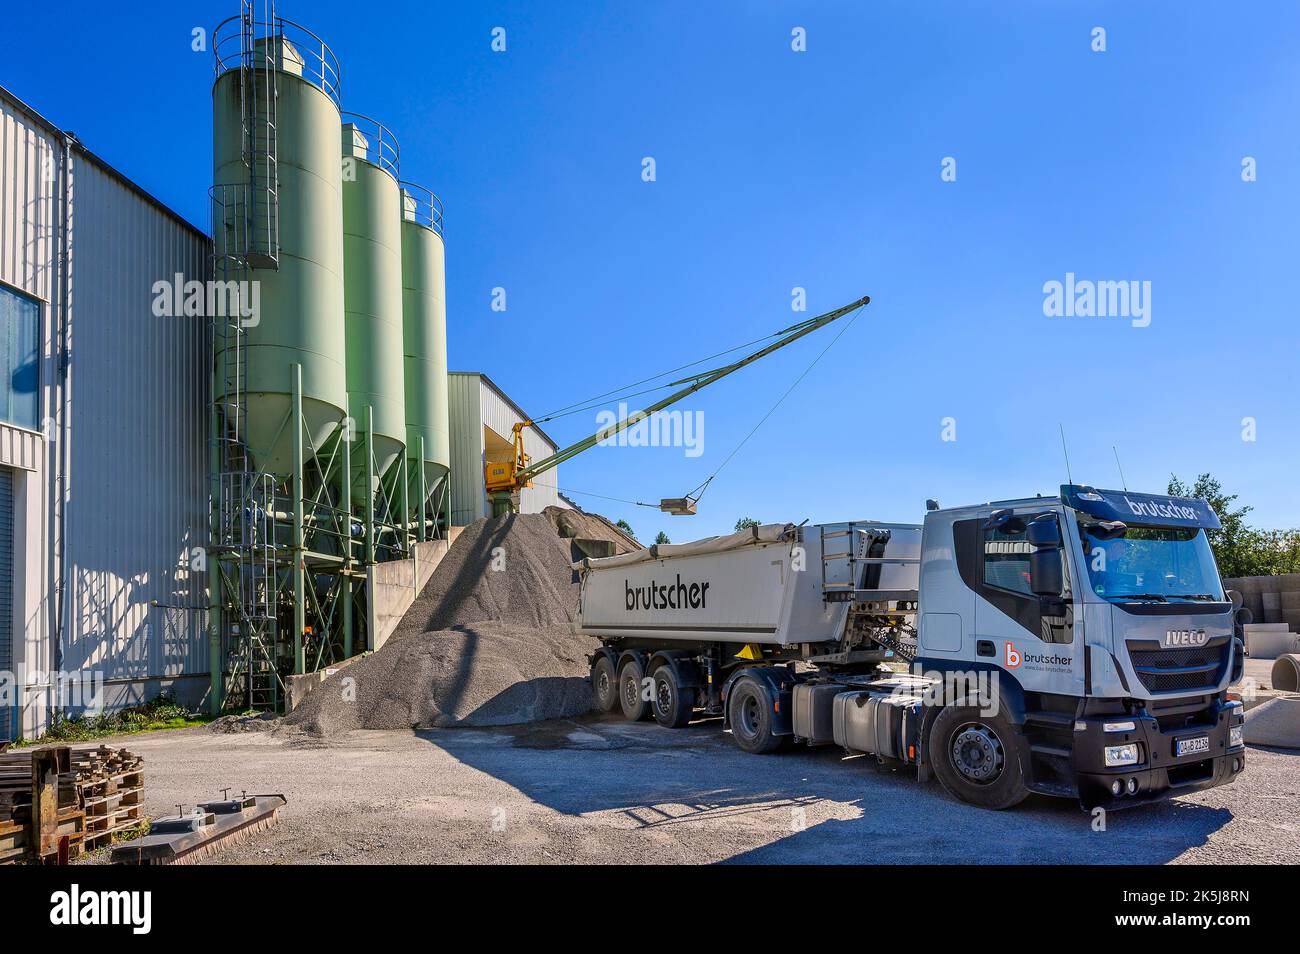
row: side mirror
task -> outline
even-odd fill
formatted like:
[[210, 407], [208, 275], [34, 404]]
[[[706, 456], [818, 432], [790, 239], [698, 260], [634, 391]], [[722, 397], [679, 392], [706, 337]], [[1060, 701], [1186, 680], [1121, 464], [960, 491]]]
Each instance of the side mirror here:
[[1060, 597], [1064, 589], [1064, 583], [1061, 553], [1057, 548], [1034, 548], [1029, 555], [1030, 587], [1035, 594], [1041, 597]]
[[1240, 591], [1228, 589], [1225, 594], [1233, 605], [1234, 610], [1241, 608], [1244, 601], [1244, 597]]
[[1059, 525], [1055, 515], [1049, 514], [1034, 519], [1028, 525], [1026, 534], [1027, 542], [1036, 549], [1050, 549], [1055, 550], [1061, 548], [1062, 540]]
[[1023, 518], [1015, 515], [1011, 509], [999, 509], [990, 515], [984, 525], [985, 531], [996, 531], [1014, 535], [1025, 530], [1025, 522]]

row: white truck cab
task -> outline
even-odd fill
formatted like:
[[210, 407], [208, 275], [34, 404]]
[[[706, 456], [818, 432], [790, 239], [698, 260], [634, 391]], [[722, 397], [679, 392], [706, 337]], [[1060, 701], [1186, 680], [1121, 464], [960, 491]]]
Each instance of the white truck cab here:
[[[1226, 689], [1239, 676], [1243, 651], [1234, 634], [1234, 605], [1223, 589], [1205, 531], [1220, 525], [1206, 501], [1064, 485], [1059, 497], [1022, 499], [931, 512], [926, 515], [922, 546], [916, 666], [927, 673], [987, 668], [998, 673], [1002, 706], [1029, 746], [1025, 787], [1043, 792], [1078, 794], [1087, 804], [1127, 804], [1229, 782], [1244, 766], [1239, 706], [1227, 700]], [[930, 739], [929, 754], [938, 759], [936, 740]]]

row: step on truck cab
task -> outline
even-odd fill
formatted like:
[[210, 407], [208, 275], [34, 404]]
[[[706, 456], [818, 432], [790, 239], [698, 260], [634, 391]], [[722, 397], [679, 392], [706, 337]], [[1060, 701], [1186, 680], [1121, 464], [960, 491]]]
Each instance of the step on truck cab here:
[[792, 744], [832, 744], [937, 778], [953, 796], [991, 808], [1009, 808], [1031, 792], [1077, 798], [1086, 808], [1127, 806], [1228, 783], [1245, 767], [1241, 706], [1227, 698], [1227, 686], [1240, 677], [1244, 648], [1234, 632], [1235, 604], [1223, 590], [1205, 532], [1220, 525], [1206, 501], [1065, 485], [1058, 495], [928, 511], [923, 526], [862, 521], [809, 526], [767, 525], [744, 532], [574, 564], [583, 578], [577, 628], [603, 643], [590, 662], [596, 708], [681, 727], [698, 715], [720, 715], [737, 744], [751, 752], [774, 751]]

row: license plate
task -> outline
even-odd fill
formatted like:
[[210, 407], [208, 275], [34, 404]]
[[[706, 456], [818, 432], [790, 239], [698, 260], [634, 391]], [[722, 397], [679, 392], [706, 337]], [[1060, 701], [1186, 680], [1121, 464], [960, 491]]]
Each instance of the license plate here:
[[1204, 753], [1209, 751], [1209, 736], [1201, 736], [1199, 737], [1180, 739], [1176, 741], [1175, 756], [1181, 756], [1200, 753]]

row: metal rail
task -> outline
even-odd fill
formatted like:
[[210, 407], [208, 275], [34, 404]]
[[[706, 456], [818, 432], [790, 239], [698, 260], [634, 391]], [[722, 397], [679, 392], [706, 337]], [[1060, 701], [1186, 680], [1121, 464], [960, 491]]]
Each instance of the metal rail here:
[[[341, 78], [339, 61], [328, 45], [313, 31], [288, 19], [277, 16], [272, 9], [259, 17], [245, 13], [228, 18], [217, 25], [211, 33], [214, 58], [214, 80], [230, 70], [250, 67], [258, 44], [278, 50], [280, 61], [277, 66], [281, 71], [299, 75], [319, 88], [341, 109]], [[250, 48], [246, 42], [246, 22], [251, 29], [255, 44]]]
[[437, 196], [428, 188], [412, 182], [403, 180], [399, 183], [403, 191], [404, 206], [403, 211], [405, 218], [430, 229], [439, 235], [443, 235], [443, 205]]
[[343, 111], [341, 115], [345, 123], [350, 123], [367, 138], [367, 146], [365, 155], [360, 157], [387, 172], [400, 181], [400, 146], [395, 135], [386, 125], [371, 117], [359, 113]]

